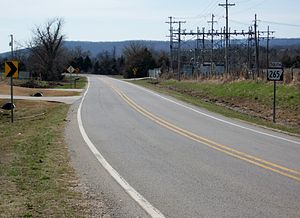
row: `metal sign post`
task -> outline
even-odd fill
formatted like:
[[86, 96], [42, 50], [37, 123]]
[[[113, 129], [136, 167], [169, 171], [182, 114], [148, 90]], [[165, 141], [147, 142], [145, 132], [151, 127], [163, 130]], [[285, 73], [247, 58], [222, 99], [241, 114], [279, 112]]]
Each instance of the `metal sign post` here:
[[11, 121], [13, 124], [14, 120], [14, 116], [13, 111], [14, 107], [13, 94], [13, 78], [18, 78], [18, 62], [16, 61], [9, 61], [5, 62], [5, 69], [4, 76], [6, 77], [10, 77], [11, 93]]
[[72, 75], [75, 70], [73, 67], [73, 66], [70, 65], [67, 69], [67, 70], [70, 74], [70, 85], [72, 89], [73, 86]]
[[[15, 122], [14, 121], [14, 108], [13, 93], [13, 76], [11, 76], [11, 81], [10, 79], [11, 87], [11, 123]], [[10, 35], [11, 39], [10, 45], [11, 47], [11, 57], [13, 61], [13, 36], [12, 34]]]
[[13, 90], [13, 78], [18, 78], [19, 74], [18, 63], [19, 65], [18, 61], [13, 61], [14, 57], [13, 50], [13, 35], [10, 35], [11, 40], [9, 44], [10, 47], [11, 45], [11, 59], [13, 60], [5, 62], [5, 66], [4, 75], [6, 77], [10, 77], [11, 93], [11, 103], [10, 107], [11, 111], [11, 121], [13, 124], [14, 120], [14, 107]]
[[276, 120], [276, 81], [283, 81], [283, 71], [284, 73], [281, 62], [272, 62], [270, 65], [269, 69], [267, 71], [267, 79], [270, 81], [274, 81], [274, 89], [273, 94], [274, 92], [273, 99], [273, 121], [275, 124]]
[[14, 111], [14, 107], [13, 104], [14, 106], [13, 91], [13, 78], [12, 76], [10, 81], [11, 85], [11, 123], [15, 122], [14, 121], [14, 112], [13, 109]]
[[274, 92], [273, 99], [273, 123], [277, 122], [276, 121], [276, 81], [274, 81], [274, 89], [273, 94]]

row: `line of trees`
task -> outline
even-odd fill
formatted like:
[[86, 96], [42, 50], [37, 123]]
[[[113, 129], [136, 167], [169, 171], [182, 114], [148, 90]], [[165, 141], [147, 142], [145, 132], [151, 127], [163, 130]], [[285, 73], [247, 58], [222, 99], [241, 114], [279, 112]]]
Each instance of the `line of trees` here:
[[33, 78], [39, 78], [46, 81], [57, 81], [63, 78], [62, 74], [65, 72], [70, 65], [76, 69], [83, 73], [88, 73], [112, 75], [122, 75], [126, 78], [143, 77], [148, 76], [148, 70], [159, 67], [168, 65], [169, 62], [167, 54], [163, 52], [157, 53], [139, 43], [133, 43], [124, 48], [122, 56], [117, 57], [114, 49], [111, 51], [101, 51], [95, 58], [91, 57], [90, 53], [82, 51], [80, 47], [70, 50], [64, 47], [64, 41], [66, 37], [63, 33], [63, 20], [59, 18], [56, 18], [49, 21], [42, 26], [38, 26], [33, 32], [32, 38], [28, 44], [26, 52], [15, 52], [15, 59], [18, 59], [20, 63], [20, 70], [25, 70], [30, 71]]

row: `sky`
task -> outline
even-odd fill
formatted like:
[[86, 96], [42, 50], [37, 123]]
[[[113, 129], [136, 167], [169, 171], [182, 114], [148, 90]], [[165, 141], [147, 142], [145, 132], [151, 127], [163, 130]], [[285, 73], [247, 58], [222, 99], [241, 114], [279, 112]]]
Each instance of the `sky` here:
[[[187, 22], [181, 26], [188, 31], [204, 27], [208, 29], [210, 25], [207, 21], [211, 19], [213, 13], [215, 16], [215, 29], [218, 30], [225, 25], [225, 8], [217, 5], [220, 3], [225, 3], [225, 0], [114, 0], [86, 0], [82, 1], [70, 0], [18, 0], [12, 1], [4, 0], [0, 0], [1, 5], [0, 22], [0, 53], [10, 50], [9, 44], [10, 38], [10, 33], [14, 35], [15, 42], [14, 44], [16, 48], [24, 48], [33, 35], [33, 30], [38, 26], [42, 26], [51, 19], [56, 18], [62, 18], [64, 21], [63, 31], [67, 40], [84, 41], [112, 41], [135, 40], [167, 40], [169, 26], [165, 23], [170, 15], [176, 18], [174, 20], [183, 20]], [[270, 30], [275, 31], [273, 36], [277, 38], [300, 38], [300, 0], [229, 0], [229, 3], [235, 3], [235, 6], [229, 7], [229, 23], [231, 30], [247, 30], [253, 23], [255, 12], [257, 15], [258, 21], [258, 27], [260, 31], [266, 30], [269, 24]]]

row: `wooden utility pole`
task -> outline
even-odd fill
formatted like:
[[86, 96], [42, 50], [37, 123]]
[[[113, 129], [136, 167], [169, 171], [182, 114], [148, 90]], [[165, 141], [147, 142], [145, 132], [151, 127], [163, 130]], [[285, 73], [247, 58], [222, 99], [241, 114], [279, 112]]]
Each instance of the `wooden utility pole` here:
[[169, 29], [170, 33], [169, 38], [170, 36], [170, 60], [172, 72], [173, 70], [174, 72], [174, 68], [173, 64], [174, 60], [173, 53], [173, 22], [174, 24], [173, 17], [172, 16], [168, 17], [169, 19], [169, 21], [165, 23], [168, 23], [169, 25]]
[[252, 34], [252, 27], [249, 27], [248, 34], [249, 32], [248, 37], [247, 51], [248, 53], [248, 73], [251, 70], [252, 74], [252, 78], [254, 81], [254, 75], [251, 69], [251, 67], [252, 69], [252, 39], [253, 41]]
[[214, 23], [216, 23], [216, 21], [214, 21], [214, 17], [215, 17], [213, 13], [212, 16], [211, 21], [209, 21], [207, 22], [211, 24], [211, 50], [210, 65], [210, 72], [212, 76], [213, 70], [213, 59], [214, 43]]
[[177, 65], [178, 69], [178, 81], [182, 80], [181, 79], [181, 24], [186, 22], [184, 21], [178, 21], [178, 26], [179, 24], [178, 31], [178, 55], [177, 53], [178, 57], [178, 67]]
[[235, 4], [232, 4], [228, 3], [228, 0], [226, 0], [226, 3], [224, 4], [219, 4], [219, 6], [225, 7], [226, 13], [226, 25], [225, 29], [226, 27], [225, 36], [225, 70], [228, 75], [229, 71], [229, 55], [228, 57], [229, 53], [228, 51], [229, 39], [229, 28], [228, 19], [229, 21], [228, 16], [228, 10], [229, 6], [235, 6]]
[[267, 46], [266, 59], [266, 68], [267, 68], [271, 67], [268, 65], [270, 65], [269, 56], [270, 39], [272, 39], [275, 37], [271, 37], [271, 34], [274, 34], [275, 31], [270, 31], [269, 25], [267, 28], [267, 31], [260, 31], [259, 34], [261, 33], [262, 34], [266, 34], [266, 37], [261, 37], [261, 39], [263, 39], [267, 41], [267, 45], [265, 46]]
[[270, 50], [269, 52], [270, 43], [270, 39], [272, 39], [275, 37], [271, 37], [269, 36], [275, 32], [276, 31], [270, 31], [269, 25], [267, 28], [267, 33], [266, 31], [267, 35], [267, 39], [266, 37], [267, 41], [267, 55], [266, 60], [267, 58], [266, 62], [267, 60], [267, 68], [268, 68], [270, 64], [269, 58], [269, 54]]
[[[177, 56], [177, 62], [178, 77], [178, 81], [180, 81], [180, 73], [181, 65], [180, 61], [181, 57], [181, 24], [183, 23], [187, 23], [184, 21], [173, 21], [174, 17], [169, 17], [169, 21], [165, 23], [171, 24], [170, 25], [170, 52], [172, 64], [172, 68], [173, 68], [174, 52], [173, 54], [174, 48], [174, 43], [173, 38], [174, 40], [174, 35], [176, 34], [178, 35], [178, 39]], [[178, 26], [177, 34], [176, 32], [174, 33], [173, 25], [171, 25], [176, 23], [178, 23], [179, 27]]]
[[[14, 121], [14, 106], [13, 91], [13, 77], [12, 75], [10, 79], [11, 87], [11, 123], [15, 122]], [[14, 53], [13, 48], [14, 50], [13, 45], [14, 47], [13, 42], [13, 36], [11, 33], [10, 38], [11, 40], [9, 44], [11, 47], [11, 58], [12, 62], [14, 58]]]
[[197, 28], [197, 33], [196, 42], [195, 57], [196, 60], [194, 60], [195, 62], [196, 64], [198, 60], [199, 62], [199, 36], [200, 30], [198, 26]]
[[255, 56], [256, 72], [258, 78], [259, 76], [259, 44], [257, 25], [257, 15], [255, 14], [254, 26], [254, 30], [255, 46]]
[[205, 29], [203, 26], [202, 31], [202, 63], [204, 63], [205, 57], [204, 51], [205, 49]]
[[266, 57], [267, 61], [266, 59], [267, 63], [267, 70], [269, 67], [269, 47], [270, 33], [269, 27], [268, 25], [267, 32], [267, 59]]

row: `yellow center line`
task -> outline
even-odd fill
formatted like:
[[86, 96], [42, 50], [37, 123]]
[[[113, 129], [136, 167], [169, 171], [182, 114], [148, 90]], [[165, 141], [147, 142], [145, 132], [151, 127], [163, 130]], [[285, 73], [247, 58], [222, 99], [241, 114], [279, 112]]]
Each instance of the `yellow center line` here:
[[262, 159], [245, 153], [237, 150], [218, 143], [205, 138], [200, 136], [181, 128], [176, 126], [161, 118], [153, 114], [140, 106], [126, 95], [111, 84], [108, 84], [126, 103], [138, 112], [156, 123], [176, 133], [192, 140], [208, 146], [209, 147], [222, 152], [260, 167], [264, 168], [295, 180], [300, 182], [300, 177], [296, 175], [300, 175], [300, 172], [271, 162]]

